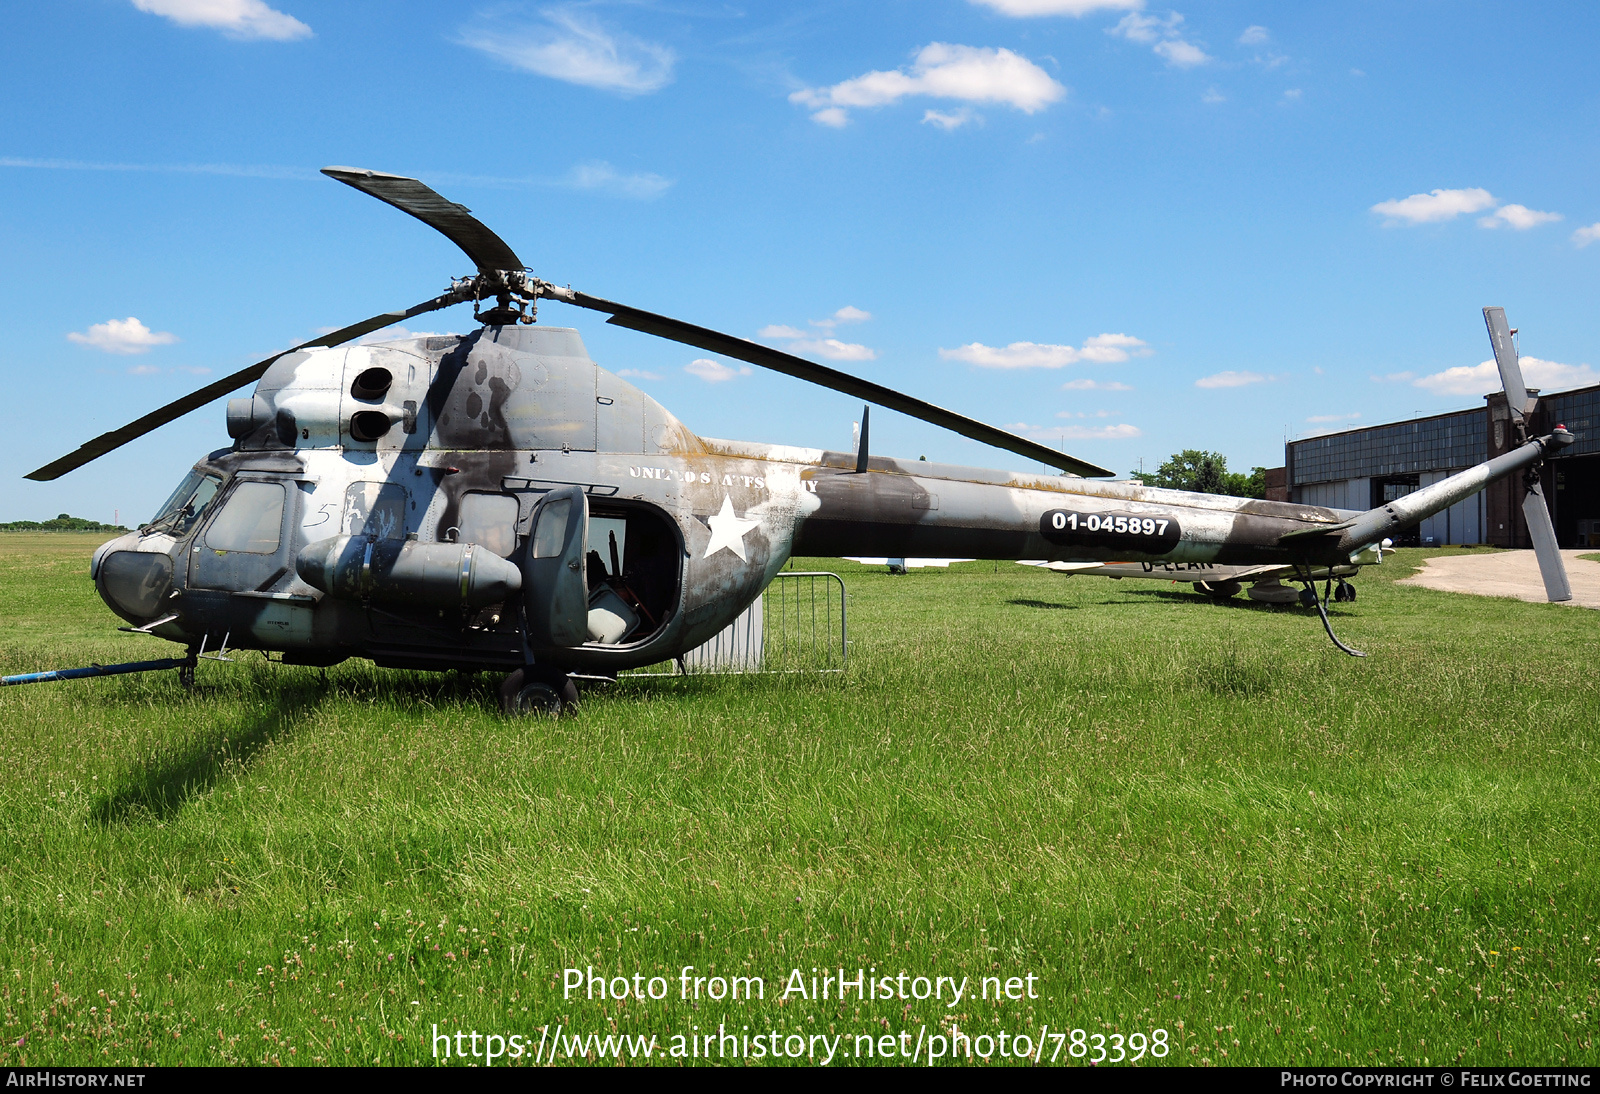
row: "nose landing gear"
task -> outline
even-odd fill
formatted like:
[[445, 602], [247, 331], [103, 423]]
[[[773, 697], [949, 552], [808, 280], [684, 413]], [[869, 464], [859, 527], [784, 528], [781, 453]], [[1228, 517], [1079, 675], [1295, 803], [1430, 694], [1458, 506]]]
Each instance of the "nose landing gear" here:
[[579, 704], [575, 683], [566, 673], [552, 666], [534, 664], [511, 672], [498, 689], [502, 713], [512, 717], [557, 717], [564, 713], [576, 712]]

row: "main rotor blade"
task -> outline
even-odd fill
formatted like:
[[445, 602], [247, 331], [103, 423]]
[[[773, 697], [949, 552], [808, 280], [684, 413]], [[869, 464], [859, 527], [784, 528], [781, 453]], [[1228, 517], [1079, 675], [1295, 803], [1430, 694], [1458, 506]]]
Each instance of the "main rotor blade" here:
[[310, 348], [333, 347], [416, 315], [458, 302], [447, 294], [406, 311], [383, 313], [283, 351], [207, 385], [120, 428], [106, 433], [82, 445], [79, 449], [28, 474], [25, 478], [36, 481], [51, 481], [220, 397], [259, 379], [275, 361], [291, 353]]
[[1572, 594], [1569, 581], [1559, 549], [1546, 502], [1539, 485], [1536, 481], [1523, 499], [1523, 511], [1547, 593], [1548, 601], [1555, 602], [1571, 600]]
[[1523, 421], [1526, 414], [1528, 397], [1511, 332], [1502, 307], [1484, 307], [1483, 312], [1499, 373], [1512, 415], [1517, 422]]
[[443, 234], [463, 250], [480, 270], [522, 271], [525, 265], [501, 238], [475, 218], [467, 207], [450, 201], [417, 179], [374, 171], [342, 166], [330, 166], [322, 169], [322, 173], [375, 197], [413, 216]]
[[951, 430], [972, 439], [1084, 477], [1113, 476], [1113, 472], [1025, 438], [864, 379], [747, 340], [571, 290], [552, 287], [552, 298], [611, 315], [608, 322], [741, 360], [865, 400]]

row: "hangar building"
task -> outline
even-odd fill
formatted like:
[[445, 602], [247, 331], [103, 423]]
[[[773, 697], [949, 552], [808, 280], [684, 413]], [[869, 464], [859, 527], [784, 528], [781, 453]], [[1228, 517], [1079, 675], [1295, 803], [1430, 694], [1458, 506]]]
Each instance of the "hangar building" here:
[[[1508, 405], [1503, 391], [1486, 396], [1485, 407], [1295, 440], [1286, 444], [1285, 491], [1289, 500], [1352, 510], [1367, 510], [1505, 452], [1510, 438]], [[1600, 546], [1600, 385], [1538, 397], [1529, 430], [1542, 435], [1561, 423], [1578, 436], [1575, 443], [1542, 466], [1542, 488], [1549, 501], [1558, 541], [1565, 548]], [[1512, 476], [1420, 523], [1400, 544], [1486, 544], [1503, 547], [1531, 547], [1521, 509], [1523, 488], [1520, 476]]]

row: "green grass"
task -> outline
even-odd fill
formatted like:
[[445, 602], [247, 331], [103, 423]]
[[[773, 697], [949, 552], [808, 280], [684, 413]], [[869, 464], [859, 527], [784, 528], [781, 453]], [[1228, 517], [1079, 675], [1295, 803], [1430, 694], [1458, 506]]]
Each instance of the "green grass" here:
[[[852, 1037], [955, 1024], [968, 1034], [1080, 1029], [1105, 1036], [1167, 1030], [1171, 1064], [1592, 1063], [1600, 1000], [1600, 859], [1596, 850], [1599, 616], [1592, 612], [1393, 585], [1436, 551], [1400, 551], [1359, 579], [1360, 601], [1331, 606], [1335, 630], [1369, 658], [1339, 655], [1304, 609], [1206, 601], [1179, 585], [1063, 577], [1011, 564], [974, 563], [898, 577], [831, 559], [795, 563], [843, 572], [850, 590], [851, 664], [846, 675], [639, 680], [587, 694], [581, 715], [556, 722], [506, 721], [494, 711], [494, 680], [385, 671], [352, 662], [325, 673], [241, 659], [204, 665], [192, 694], [170, 673], [4, 689], [0, 709], [0, 1064], [429, 1062], [432, 1028], [537, 1036], [547, 1022], [577, 1033], [703, 1033], [716, 1027]], [[85, 576], [94, 537], [9, 535], [0, 544], [0, 597], [9, 606], [0, 673], [163, 655], [158, 640], [119, 634]], [[789, 972], [843, 967], [972, 979], [957, 1008], [912, 1000], [777, 1000]], [[663, 1002], [562, 1000], [563, 968], [668, 978]], [[683, 965], [705, 976], [765, 976], [767, 1000], [736, 1004], [676, 999]], [[981, 977], [1035, 975], [1037, 1000], [977, 1000]]]

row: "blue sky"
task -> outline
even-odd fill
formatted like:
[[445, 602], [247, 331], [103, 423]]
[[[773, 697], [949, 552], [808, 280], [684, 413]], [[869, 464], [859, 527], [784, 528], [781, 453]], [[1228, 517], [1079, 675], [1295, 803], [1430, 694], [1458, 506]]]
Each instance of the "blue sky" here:
[[[1280, 464], [1286, 436], [1475, 405], [1489, 387], [1481, 306], [1503, 304], [1520, 335], [1531, 383], [1552, 390], [1600, 381], [1600, 86], [1594, 65], [1600, 10], [1586, 5], [1460, 3], [1160, 6], [1135, 0], [878, 0], [872, 3], [426, 3], [286, 0], [59, 0], [0, 13], [0, 319], [6, 389], [0, 519], [147, 517], [196, 457], [227, 442], [220, 402], [51, 484], [23, 482], [24, 473], [186, 391], [319, 331], [429, 298], [469, 267], [449, 243], [400, 214], [315, 173], [343, 163], [417, 176], [478, 212], [542, 278], [800, 352], [1125, 471], [1189, 446], [1223, 451], [1234, 468]], [[596, 360], [636, 381], [703, 435], [843, 448], [859, 403], [544, 304], [541, 321], [578, 326]], [[875, 451], [987, 466], [1027, 468], [1019, 459], [882, 410], [871, 429]], [[418, 319], [418, 330], [469, 330], [468, 309]]]

